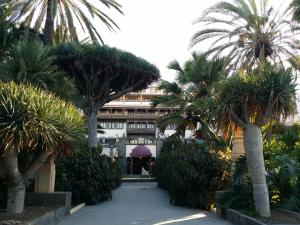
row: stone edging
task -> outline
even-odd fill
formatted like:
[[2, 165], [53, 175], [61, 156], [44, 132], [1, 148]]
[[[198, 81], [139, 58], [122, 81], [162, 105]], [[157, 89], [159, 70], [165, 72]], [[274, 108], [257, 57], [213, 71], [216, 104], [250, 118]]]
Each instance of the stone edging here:
[[42, 216], [33, 220], [33, 221], [25, 223], [24, 225], [54, 225], [56, 224], [68, 215], [68, 213], [66, 207], [62, 207], [50, 212], [49, 212]]
[[281, 211], [287, 214], [288, 214], [293, 217], [300, 220], [300, 214], [299, 213], [284, 209], [280, 208], [277, 208], [277, 210]]
[[237, 211], [232, 209], [222, 209], [221, 212], [221, 217], [225, 219], [236, 225], [268, 225], [264, 223], [253, 218], [240, 213], [240, 212]]
[[70, 210], [70, 215], [74, 214], [75, 213], [87, 205], [85, 203], [81, 203], [83, 204], [80, 204], [74, 207]]

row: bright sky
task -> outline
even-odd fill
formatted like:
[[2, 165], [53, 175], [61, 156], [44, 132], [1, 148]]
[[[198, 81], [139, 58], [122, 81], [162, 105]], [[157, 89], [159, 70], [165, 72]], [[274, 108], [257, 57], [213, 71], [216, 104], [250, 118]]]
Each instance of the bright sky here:
[[162, 78], [168, 80], [174, 80], [174, 72], [166, 68], [169, 62], [175, 59], [182, 63], [190, 57], [189, 41], [193, 34], [197, 31], [196, 26], [192, 25], [193, 21], [200, 16], [203, 10], [219, 1], [217, 0], [187, 0], [183, 1], [177, 0], [119, 0], [123, 7], [124, 16], [113, 13], [111, 17], [115, 20], [120, 27], [122, 31], [112, 32], [102, 32], [106, 44], [125, 50], [142, 57], [154, 64], [160, 69]]
[[[132, 52], [132, 53], [144, 58], [154, 64], [160, 69], [162, 78], [170, 81], [174, 79], [174, 72], [166, 68], [169, 62], [176, 59], [182, 64], [189, 59], [192, 51], [189, 47], [190, 40], [193, 34], [199, 29], [199, 25], [192, 25], [192, 22], [200, 16], [204, 10], [220, 1], [221, 0], [186, 0], [182, 1], [178, 0], [117, 0], [123, 7], [123, 11], [125, 15], [115, 14], [112, 10], [106, 11], [122, 29], [119, 31], [110, 33], [105, 27], [101, 33], [105, 41], [108, 45]], [[283, 0], [271, 0], [269, 4], [276, 5], [281, 4]], [[284, 3], [290, 2], [290, 0], [284, 0]], [[192, 50], [202, 50], [198, 48]]]

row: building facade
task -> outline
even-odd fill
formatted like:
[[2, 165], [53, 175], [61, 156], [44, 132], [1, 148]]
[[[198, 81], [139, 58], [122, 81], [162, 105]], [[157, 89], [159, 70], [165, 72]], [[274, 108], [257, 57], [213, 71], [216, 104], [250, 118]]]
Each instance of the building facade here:
[[[157, 119], [162, 116], [170, 113], [177, 109], [163, 108], [155, 108], [151, 107], [151, 102], [154, 97], [164, 95], [162, 91], [156, 89], [154, 85], [149, 88], [139, 92], [135, 92], [127, 94], [118, 99], [107, 104], [97, 113], [98, 126], [100, 129], [98, 133], [98, 141], [103, 147], [104, 154], [113, 157], [118, 157], [121, 162], [122, 162], [124, 173], [140, 174], [143, 167], [149, 170], [149, 164], [156, 161], [155, 160], [158, 155], [163, 139], [175, 133], [175, 127], [171, 125], [167, 128], [164, 134], [160, 133], [157, 127]], [[146, 147], [151, 153], [150, 159], [143, 159], [143, 157], [132, 157], [133, 150], [135, 150], [140, 146]], [[192, 138], [192, 132], [190, 131], [186, 131], [186, 138]]]

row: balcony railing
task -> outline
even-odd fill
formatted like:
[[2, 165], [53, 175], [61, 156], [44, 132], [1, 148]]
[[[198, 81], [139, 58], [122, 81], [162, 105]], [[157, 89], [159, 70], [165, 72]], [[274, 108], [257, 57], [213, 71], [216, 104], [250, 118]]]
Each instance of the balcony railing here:
[[136, 133], [144, 134], [148, 134], [152, 133], [151, 134], [155, 133], [155, 128], [127, 128], [127, 133], [129, 133], [134, 134], [132, 133], [138, 134]]
[[158, 117], [158, 115], [151, 113], [145, 113], [141, 114], [137, 113], [121, 114], [110, 114], [98, 113], [97, 116], [97, 118], [104, 119], [127, 119], [144, 118], [154, 118]]

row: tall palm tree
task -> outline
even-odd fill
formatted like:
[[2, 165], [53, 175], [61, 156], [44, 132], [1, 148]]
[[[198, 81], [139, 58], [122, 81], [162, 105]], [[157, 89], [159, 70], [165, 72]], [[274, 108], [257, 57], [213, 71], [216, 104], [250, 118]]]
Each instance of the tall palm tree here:
[[90, 38], [93, 42], [103, 41], [101, 36], [97, 29], [93, 24], [90, 18], [97, 18], [110, 30], [119, 29], [118, 25], [102, 10], [100, 10], [98, 4], [106, 7], [107, 8], [112, 8], [122, 13], [120, 4], [114, 0], [100, 0], [96, 1], [92, 4], [89, 0], [84, 0], [76, 1], [72, 0], [17, 0], [12, 2], [12, 12], [10, 18], [9, 18], [12, 23], [21, 23], [26, 26], [31, 27], [38, 31], [43, 31], [44, 37], [44, 42], [49, 45], [52, 45], [55, 38], [55, 32], [61, 35], [60, 39], [55, 40], [65, 40], [67, 36], [73, 41], [78, 42], [80, 31], [87, 32]]
[[266, 184], [265, 169], [263, 151], [262, 137], [260, 128], [274, 119], [280, 118], [284, 119], [296, 112], [296, 80], [291, 69], [285, 69], [281, 67], [272, 67], [268, 66], [263, 71], [255, 72], [249, 76], [241, 73], [231, 77], [220, 83], [215, 90], [214, 98], [215, 112], [214, 110], [216, 125], [221, 129], [227, 129], [231, 126], [237, 126], [243, 128], [244, 140], [244, 147], [246, 152], [247, 162], [253, 186], [253, 191], [256, 209], [259, 214], [263, 217], [269, 217], [270, 213], [268, 189]]
[[0, 65], [1, 70], [0, 76], [0, 80], [6, 82], [13, 81], [18, 84], [21, 83], [30, 84], [45, 90], [48, 90], [65, 100], [72, 100], [77, 92], [74, 81], [68, 77], [61, 71], [54, 64], [56, 57], [50, 55], [50, 48], [44, 46], [41, 42], [33, 41], [22, 41], [13, 45], [8, 51], [6, 59]]
[[164, 91], [167, 95], [156, 97], [152, 103], [154, 107], [159, 107], [161, 106], [173, 109], [172, 113], [159, 118], [158, 125], [161, 133], [164, 133], [167, 126], [173, 123], [176, 127], [176, 134], [185, 137], [185, 132], [188, 127], [196, 130], [198, 122], [202, 127], [194, 134], [199, 138], [204, 139], [207, 141], [213, 139], [214, 141], [218, 140], [217, 136], [210, 126], [212, 118], [208, 112], [210, 105], [206, 103], [211, 94], [213, 85], [225, 77], [224, 64], [223, 58], [213, 61], [208, 61], [204, 55], [193, 53], [193, 58], [185, 63], [183, 67], [176, 61], [171, 62], [167, 68], [177, 71], [176, 82], [163, 81], [158, 88]]
[[267, 61], [274, 64], [283, 63], [292, 59], [299, 51], [300, 46], [299, 37], [299, 27], [297, 23], [291, 21], [291, 6], [284, 9], [280, 8], [276, 10], [271, 6], [268, 5], [268, 0], [235, 0], [232, 2], [222, 1], [204, 11], [201, 17], [194, 22], [202, 25], [201, 30], [195, 33], [191, 41], [192, 47], [201, 42], [208, 40], [213, 41], [206, 53], [207, 55], [220, 56], [220, 55], [227, 56], [228, 60], [228, 68], [234, 71], [237, 69], [245, 69], [248, 71], [259, 64]]
[[[48, 158], [67, 154], [75, 150], [85, 138], [84, 120], [76, 107], [63, 101], [51, 94], [34, 87], [26, 85], [19, 85], [12, 82], [8, 83], [0, 83], [0, 178], [7, 181], [9, 187], [8, 190], [7, 211], [11, 213], [22, 213], [24, 205], [25, 185], [27, 181], [40, 167]], [[22, 152], [29, 152], [32, 156], [28, 165], [22, 172], [18, 160]]]

